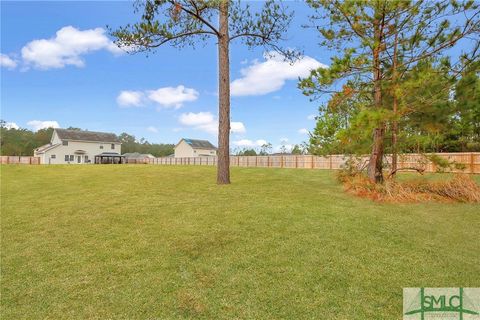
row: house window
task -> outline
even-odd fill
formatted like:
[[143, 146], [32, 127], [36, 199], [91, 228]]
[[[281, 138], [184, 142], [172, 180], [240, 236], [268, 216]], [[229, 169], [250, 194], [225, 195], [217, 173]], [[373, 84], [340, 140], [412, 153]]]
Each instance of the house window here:
[[52, 159], [55, 159], [56, 157], [55, 153], [54, 155], [53, 153], [51, 156]]
[[65, 155], [65, 157], [64, 161], [68, 162], [69, 160], [69, 155]]
[[87, 162], [88, 162], [88, 157], [86, 154], [84, 157], [84, 161]]
[[100, 149], [103, 149], [103, 145], [100, 145]]
[[115, 149], [115, 145], [113, 144], [111, 144], [111, 149]]
[[63, 140], [62, 143], [64, 146], [68, 146], [68, 141]]
[[74, 161], [74, 155], [70, 155], [69, 158], [70, 156], [70, 161]]

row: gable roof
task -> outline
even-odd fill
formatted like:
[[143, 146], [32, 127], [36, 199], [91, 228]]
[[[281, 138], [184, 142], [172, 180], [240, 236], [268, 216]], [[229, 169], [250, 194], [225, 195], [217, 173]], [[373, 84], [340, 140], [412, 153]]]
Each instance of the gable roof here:
[[186, 142], [188, 144], [194, 149], [202, 149], [213, 150], [217, 150], [217, 148], [207, 140], [200, 140], [196, 139], [182, 138], [178, 144], [176, 145], [178, 146], [182, 140]]
[[97, 142], [107, 142], [112, 143], [110, 142], [120, 143], [120, 141], [116, 135], [112, 133], [97, 132], [91, 131], [76, 130], [58, 129], [54, 129], [60, 139], [63, 140], [86, 141]]
[[58, 147], [61, 144], [49, 144], [51, 143], [44, 145], [39, 147], [34, 150], [37, 153], [43, 153], [51, 149]]

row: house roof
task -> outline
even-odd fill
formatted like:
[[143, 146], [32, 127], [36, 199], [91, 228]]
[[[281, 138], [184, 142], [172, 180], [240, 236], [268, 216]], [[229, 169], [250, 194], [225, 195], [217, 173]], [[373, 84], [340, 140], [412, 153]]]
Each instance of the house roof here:
[[51, 149], [58, 147], [61, 144], [53, 144], [49, 143], [49, 144], [44, 145], [37, 148], [35, 150], [36, 153], [43, 153]]
[[188, 144], [194, 149], [202, 149], [213, 150], [217, 150], [217, 148], [207, 140], [201, 140], [195, 139], [183, 138], [179, 143], [183, 140], [184, 141]]
[[76, 130], [58, 129], [54, 129], [60, 139], [63, 140], [85, 141], [98, 142], [107, 142], [112, 143], [110, 142], [120, 143], [120, 141], [116, 135], [112, 133], [97, 132], [91, 131]]
[[103, 152], [103, 153], [96, 155], [95, 156], [95, 157], [99, 156], [104, 157], [124, 157], [124, 155], [120, 155], [119, 153], [113, 152]]
[[149, 158], [153, 158], [155, 157], [151, 154], [141, 154], [137, 152], [132, 152], [134, 153], [124, 153], [123, 156], [130, 159], [140, 159]]

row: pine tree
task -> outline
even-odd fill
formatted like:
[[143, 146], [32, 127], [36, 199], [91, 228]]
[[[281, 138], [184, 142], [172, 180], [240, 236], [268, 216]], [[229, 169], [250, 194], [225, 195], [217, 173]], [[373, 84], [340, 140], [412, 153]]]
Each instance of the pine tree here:
[[253, 10], [250, 6], [239, 1], [219, 0], [149, 0], [137, 2], [136, 10], [143, 12], [140, 22], [122, 27], [112, 32], [119, 46], [133, 52], [150, 51], [166, 44], [180, 48], [186, 45], [195, 46], [196, 43], [205, 41], [211, 37], [215, 38], [218, 44], [219, 94], [219, 120], [217, 184], [230, 184], [229, 151], [230, 117], [230, 87], [229, 44], [236, 39], [241, 39], [247, 47], [261, 46], [270, 52], [273, 50], [281, 53], [287, 58], [293, 58], [295, 54], [287, 50], [282, 50], [277, 44], [282, 38], [288, 27], [293, 15], [287, 11], [280, 1], [269, 0], [264, 3], [261, 10]]

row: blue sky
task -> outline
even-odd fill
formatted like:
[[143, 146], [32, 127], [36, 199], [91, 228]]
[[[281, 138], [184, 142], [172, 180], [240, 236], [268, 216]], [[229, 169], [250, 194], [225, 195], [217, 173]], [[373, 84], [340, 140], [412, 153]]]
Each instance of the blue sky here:
[[[91, 130], [119, 133], [126, 132], [153, 142], [176, 143], [181, 137], [202, 138], [216, 143], [217, 91], [217, 49], [213, 41], [195, 48], [187, 47], [181, 50], [165, 46], [150, 54], [121, 54], [111, 43], [104, 29], [108, 25], [114, 27], [137, 21], [130, 2], [5, 2], [1, 1], [1, 51], [2, 57], [1, 80], [1, 119], [32, 130], [53, 123], [65, 128], [71, 126]], [[304, 131], [313, 129], [314, 121], [310, 116], [317, 113], [318, 102], [310, 102], [297, 88], [297, 77], [313, 67], [329, 63], [330, 53], [317, 45], [318, 39], [314, 30], [300, 28], [307, 20], [308, 10], [302, 2], [288, 2], [295, 13], [295, 18], [284, 46], [304, 50], [306, 57], [293, 66], [274, 58], [265, 59], [263, 48], [249, 50], [236, 41], [231, 47], [232, 110], [233, 131], [231, 137], [232, 147], [254, 145], [267, 141], [278, 147], [283, 139], [288, 139], [287, 144], [300, 143], [308, 138]]]

